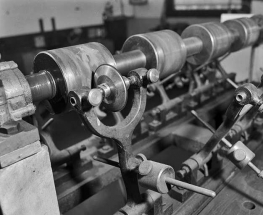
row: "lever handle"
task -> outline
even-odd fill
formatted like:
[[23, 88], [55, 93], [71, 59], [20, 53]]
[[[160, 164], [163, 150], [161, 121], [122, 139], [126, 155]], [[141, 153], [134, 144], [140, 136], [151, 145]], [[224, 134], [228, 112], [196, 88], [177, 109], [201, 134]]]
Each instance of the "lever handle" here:
[[168, 177], [165, 178], [166, 183], [179, 187], [186, 189], [190, 191], [191, 191], [204, 195], [214, 198], [216, 195], [216, 193], [214, 191], [206, 189], [206, 188], [199, 187], [188, 183], [184, 182]]
[[[203, 125], [213, 133], [215, 132], [214, 128], [202, 119], [198, 115], [196, 111], [192, 110], [191, 112], [194, 117], [195, 115], [195, 118], [199, 120]], [[259, 176], [257, 177], [263, 178], [263, 171], [262, 171], [257, 167], [250, 161], [247, 165]], [[230, 148], [233, 146], [226, 138], [222, 138], [222, 142], [227, 146]]]

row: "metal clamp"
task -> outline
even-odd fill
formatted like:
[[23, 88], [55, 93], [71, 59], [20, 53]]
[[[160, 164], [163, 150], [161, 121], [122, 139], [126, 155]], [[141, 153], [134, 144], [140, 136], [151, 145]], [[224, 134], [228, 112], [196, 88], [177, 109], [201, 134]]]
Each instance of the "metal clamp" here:
[[12, 61], [8, 62], [4, 62], [0, 63], [0, 80], [1, 84], [0, 91], [0, 126], [2, 126], [6, 123], [13, 121], [18, 121], [27, 116], [34, 114], [36, 109], [32, 102], [32, 96], [31, 91], [29, 85], [21, 71], [18, 69], [17, 64]]

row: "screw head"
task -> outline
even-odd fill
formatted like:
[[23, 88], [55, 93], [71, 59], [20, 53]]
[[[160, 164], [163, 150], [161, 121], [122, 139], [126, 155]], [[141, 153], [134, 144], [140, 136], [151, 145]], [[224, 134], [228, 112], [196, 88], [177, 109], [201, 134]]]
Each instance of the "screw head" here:
[[94, 88], [96, 89], [91, 89], [89, 93], [88, 98], [89, 103], [93, 106], [99, 106], [103, 100], [103, 98], [102, 91], [100, 89]]
[[245, 151], [244, 151], [241, 149], [237, 149], [236, 152], [235, 150], [233, 154], [235, 159], [240, 162], [241, 161], [242, 161], [246, 158], [246, 154]]
[[146, 160], [147, 161], [143, 161], [139, 166], [138, 170], [140, 175], [145, 175], [149, 174], [152, 169], [152, 163], [150, 161]]
[[149, 80], [151, 83], [155, 83], [159, 80], [160, 72], [156, 69], [153, 68], [153, 69], [148, 70], [147, 75], [148, 82]]

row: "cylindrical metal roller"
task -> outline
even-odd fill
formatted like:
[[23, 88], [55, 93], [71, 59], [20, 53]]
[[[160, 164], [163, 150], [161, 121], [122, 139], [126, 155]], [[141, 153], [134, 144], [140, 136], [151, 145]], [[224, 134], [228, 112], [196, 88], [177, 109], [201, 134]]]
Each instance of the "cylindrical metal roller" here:
[[223, 23], [231, 32], [234, 36], [234, 40], [230, 51], [237, 51], [244, 48], [248, 46], [256, 43], [259, 37], [260, 31], [260, 29], [258, 25], [253, 19], [247, 18], [242, 18], [238, 19], [228, 20]]
[[130, 71], [140, 68], [150, 69], [154, 68], [160, 71], [160, 78], [163, 78], [181, 69], [187, 59], [191, 64], [198, 65], [205, 63], [225, 54], [229, 51], [235, 51], [257, 42], [261, 41], [259, 36], [263, 31], [263, 16], [259, 15], [250, 18], [244, 18], [226, 21], [225, 23], [209, 23], [192, 25], [185, 29], [181, 37], [173, 31], [167, 30], [136, 35], [129, 37], [125, 42], [122, 49], [122, 53], [113, 57], [107, 49], [102, 45], [98, 43], [91, 43], [63, 48], [41, 52], [35, 57], [34, 64], [34, 72], [46, 71], [40, 74], [29, 76], [28, 81], [31, 87], [33, 97], [35, 102], [48, 99], [55, 113], [59, 113], [67, 109], [67, 94], [71, 91], [77, 90], [84, 87], [92, 88], [92, 74], [101, 64], [107, 64], [116, 68], [122, 75], [126, 75]]
[[263, 15], [257, 14], [259, 15], [255, 15], [250, 18], [255, 21], [259, 27], [260, 34], [258, 39], [257, 43], [261, 43], [263, 40]]
[[171, 178], [175, 178], [175, 173], [172, 167], [164, 164], [155, 162], [153, 161], [149, 161], [147, 160], [142, 163], [139, 167], [139, 172], [142, 176], [138, 180], [140, 185], [151, 190], [161, 193], [167, 193], [171, 188], [171, 186], [165, 182], [167, 177]]
[[115, 61], [113, 57], [108, 50], [102, 44], [96, 43], [90, 43], [86, 44], [68, 47], [46, 51], [41, 52], [35, 57], [34, 62], [34, 72], [36, 73], [42, 70], [48, 71], [52, 76], [55, 82], [56, 86], [56, 95], [49, 101], [55, 113], [59, 113], [64, 111], [67, 107], [67, 94], [71, 91], [79, 89], [83, 87], [92, 87], [92, 74], [100, 65], [105, 64], [109, 64], [115, 67]]
[[128, 38], [125, 42], [122, 49], [122, 53], [127, 53], [127, 56], [130, 55], [130, 58], [127, 58], [127, 60], [133, 61], [134, 56], [128, 53], [135, 50], [140, 50], [146, 57], [146, 62], [140, 64], [145, 66], [146, 69], [156, 68], [161, 72], [160, 75], [161, 78], [168, 76], [172, 73], [180, 70], [184, 64], [186, 59], [186, 53], [187, 51], [184, 43], [179, 35], [174, 32], [170, 30], [166, 30], [162, 31], [154, 32], [143, 34], [135, 35]]
[[55, 81], [53, 77], [49, 72], [44, 70], [32, 75], [26, 76], [26, 79], [29, 84], [32, 96], [33, 103], [34, 102], [39, 102], [46, 99], [53, 99], [56, 94], [56, 85]]
[[[220, 23], [205, 23], [203, 24], [198, 24], [192, 25], [188, 27], [184, 30], [182, 34], [182, 38], [185, 40], [188, 38], [193, 38], [191, 37], [199, 38], [202, 42], [203, 43], [201, 52], [195, 55], [188, 57], [187, 61], [195, 65], [200, 65], [213, 59], [223, 55], [228, 52], [231, 46], [233, 40], [233, 36], [229, 30], [226, 26]], [[190, 45], [194, 47], [195, 44]], [[200, 44], [197, 46], [200, 47]], [[196, 44], [198, 44], [197, 41]]]

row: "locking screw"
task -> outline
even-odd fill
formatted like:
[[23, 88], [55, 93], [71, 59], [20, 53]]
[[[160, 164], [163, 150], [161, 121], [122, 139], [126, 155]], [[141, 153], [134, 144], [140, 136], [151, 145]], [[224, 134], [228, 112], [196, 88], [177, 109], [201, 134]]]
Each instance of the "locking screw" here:
[[156, 69], [152, 68], [154, 69], [151, 69], [147, 71], [147, 80], [151, 83], [155, 83], [159, 80], [160, 72]]

